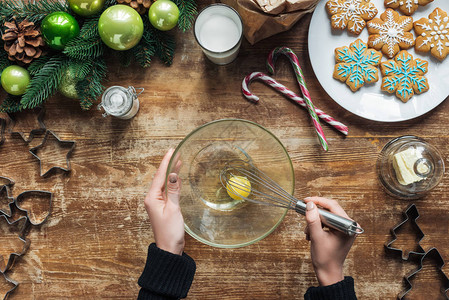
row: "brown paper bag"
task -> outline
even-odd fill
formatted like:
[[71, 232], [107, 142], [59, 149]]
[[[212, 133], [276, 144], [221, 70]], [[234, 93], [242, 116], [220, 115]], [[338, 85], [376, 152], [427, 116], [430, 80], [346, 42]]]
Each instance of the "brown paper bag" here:
[[236, 9], [241, 16], [244, 24], [244, 34], [249, 43], [254, 44], [263, 39], [278, 33], [289, 30], [297, 21], [307, 13], [312, 12], [320, 0], [283, 0], [277, 1], [251, 0], [222, 0], [222, 3], [226, 4]]

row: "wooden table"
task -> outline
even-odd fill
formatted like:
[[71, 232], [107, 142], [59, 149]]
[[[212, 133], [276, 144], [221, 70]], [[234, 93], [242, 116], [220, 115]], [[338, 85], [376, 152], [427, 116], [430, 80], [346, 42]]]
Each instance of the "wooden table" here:
[[[151, 67], [143, 70], [136, 66], [124, 68], [116, 60], [110, 63], [107, 86], [114, 85], [144, 87], [146, 91], [140, 96], [141, 106], [138, 116], [128, 121], [102, 117], [98, 110], [81, 111], [77, 102], [57, 95], [47, 102], [45, 124], [64, 140], [76, 140], [76, 147], [71, 159], [72, 171], [68, 174], [58, 172], [46, 178], [40, 177], [38, 163], [28, 152], [29, 146], [15, 136], [7, 135], [5, 143], [0, 147], [0, 174], [15, 179], [13, 195], [32, 189], [42, 189], [54, 192], [53, 209], [49, 220], [39, 228], [32, 228], [28, 236], [31, 241], [30, 249], [16, 264], [9, 275], [21, 283], [10, 299], [135, 299], [138, 293], [137, 280], [143, 270], [148, 246], [154, 239], [143, 203], [143, 199], [162, 156], [169, 147], [175, 147], [185, 136], [199, 125], [221, 118], [243, 118], [259, 123], [275, 134], [286, 147], [294, 164], [296, 181], [296, 196], [301, 197], [316, 195], [337, 199], [347, 212], [363, 226], [367, 233], [358, 237], [346, 261], [344, 274], [354, 276], [358, 299], [394, 299], [403, 288], [403, 276], [416, 267], [415, 263], [402, 261], [385, 253], [384, 244], [391, 239], [389, 229], [403, 219], [401, 213], [411, 203], [388, 196], [382, 189], [377, 177], [375, 166], [378, 155], [383, 146], [394, 137], [411, 134], [423, 137], [440, 150], [445, 160], [449, 154], [449, 101], [444, 102], [430, 113], [413, 120], [399, 123], [382, 123], [365, 120], [343, 109], [328, 96], [317, 81], [309, 60], [307, 44], [307, 33], [311, 16], [307, 15], [289, 31], [264, 40], [251, 47], [245, 40], [237, 60], [228, 66], [217, 66], [207, 61], [194, 39], [192, 31], [177, 34], [178, 47], [173, 65], [169, 68], [155, 59]], [[291, 211], [280, 226], [268, 237], [253, 245], [237, 249], [221, 249], [209, 247], [186, 235], [186, 252], [197, 261], [197, 273], [187, 299], [301, 299], [308, 287], [317, 284], [311, 263], [308, 243], [303, 232], [304, 219]], [[322, 151], [306, 111], [260, 83], [254, 83], [251, 88], [263, 100], [257, 105], [247, 102], [240, 93], [242, 77], [253, 71], [265, 71], [264, 61], [272, 47], [287, 45], [298, 54], [315, 105], [349, 126], [350, 132], [346, 138], [327, 125], [322, 125], [331, 149], [326, 153]], [[415, 202], [421, 214], [418, 222], [426, 236], [421, 244], [426, 250], [436, 246], [445, 260], [449, 259], [449, 180], [446, 175], [440, 185], [424, 198]], [[421, 272], [419, 286], [414, 290], [415, 300], [418, 294], [429, 299], [437, 299], [439, 284], [434, 291], [430, 283], [438, 283], [436, 272]], [[286, 59], [279, 59], [275, 78], [299, 93], [291, 67]]]

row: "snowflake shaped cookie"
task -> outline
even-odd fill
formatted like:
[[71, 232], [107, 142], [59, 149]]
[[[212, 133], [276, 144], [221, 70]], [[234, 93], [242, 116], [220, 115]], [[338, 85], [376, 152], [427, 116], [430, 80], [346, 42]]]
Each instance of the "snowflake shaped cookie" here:
[[351, 89], [354, 92], [363, 86], [365, 82], [370, 83], [378, 81], [378, 66], [382, 57], [382, 53], [373, 49], [368, 49], [367, 45], [360, 39], [358, 39], [350, 44], [349, 48], [346, 46], [340, 47], [335, 49], [335, 57], [336, 63], [333, 75], [334, 78], [346, 83]]
[[422, 18], [414, 23], [414, 27], [415, 31], [418, 36], [416, 40], [415, 47], [416, 51], [426, 52], [430, 51], [432, 55], [441, 60], [445, 59], [449, 52], [449, 18], [446, 12], [437, 7], [429, 16], [429, 18]]
[[409, 31], [413, 28], [413, 17], [401, 16], [395, 11], [391, 9], [387, 9], [384, 13], [381, 14], [380, 19], [376, 18], [368, 22], [367, 24], [369, 35], [368, 42], [368, 46], [382, 51], [387, 57], [392, 58], [402, 49], [407, 49], [413, 46], [415, 42], [413, 34]]
[[350, 32], [358, 36], [366, 25], [366, 21], [373, 19], [376, 15], [378, 11], [374, 4], [369, 1], [371, 0], [329, 0], [326, 4], [327, 11], [331, 16], [331, 24], [332, 28], [337, 29], [343, 29], [347, 28], [349, 32]]
[[387, 7], [394, 9], [399, 8], [400, 11], [404, 14], [409, 16], [413, 14], [418, 8], [420, 6], [424, 6], [434, 1], [432, 0], [384, 0], [384, 4], [386, 8]]
[[403, 49], [393, 60], [389, 60], [385, 62], [381, 63], [381, 70], [383, 77], [381, 88], [385, 92], [392, 93], [396, 92], [396, 96], [406, 103], [415, 93], [420, 94], [426, 92], [429, 88], [428, 80], [423, 76], [428, 70], [428, 62], [417, 58], [413, 60], [413, 56]]

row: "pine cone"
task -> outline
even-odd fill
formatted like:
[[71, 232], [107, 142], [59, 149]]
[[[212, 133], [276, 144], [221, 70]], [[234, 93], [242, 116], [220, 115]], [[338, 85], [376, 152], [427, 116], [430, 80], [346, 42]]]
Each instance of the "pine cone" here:
[[117, 3], [127, 5], [135, 9], [138, 13], [142, 15], [146, 13], [151, 5], [153, 1], [151, 0], [117, 0]]
[[8, 58], [13, 61], [18, 61], [28, 65], [33, 59], [38, 58], [42, 55], [42, 48], [45, 44], [40, 31], [32, 22], [25, 20], [18, 24], [15, 20], [12, 22], [5, 22], [6, 29], [1, 37], [5, 41], [4, 48], [9, 54]]

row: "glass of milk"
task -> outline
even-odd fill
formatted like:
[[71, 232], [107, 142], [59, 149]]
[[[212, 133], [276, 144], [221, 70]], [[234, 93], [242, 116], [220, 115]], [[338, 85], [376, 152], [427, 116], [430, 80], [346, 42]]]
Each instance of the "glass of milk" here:
[[197, 41], [201, 47], [206, 57], [214, 63], [220, 65], [224, 65], [232, 62], [237, 56], [241, 44], [243, 33], [243, 23], [241, 18], [235, 9], [227, 5], [218, 3], [207, 6], [199, 14], [194, 25], [194, 34]]

